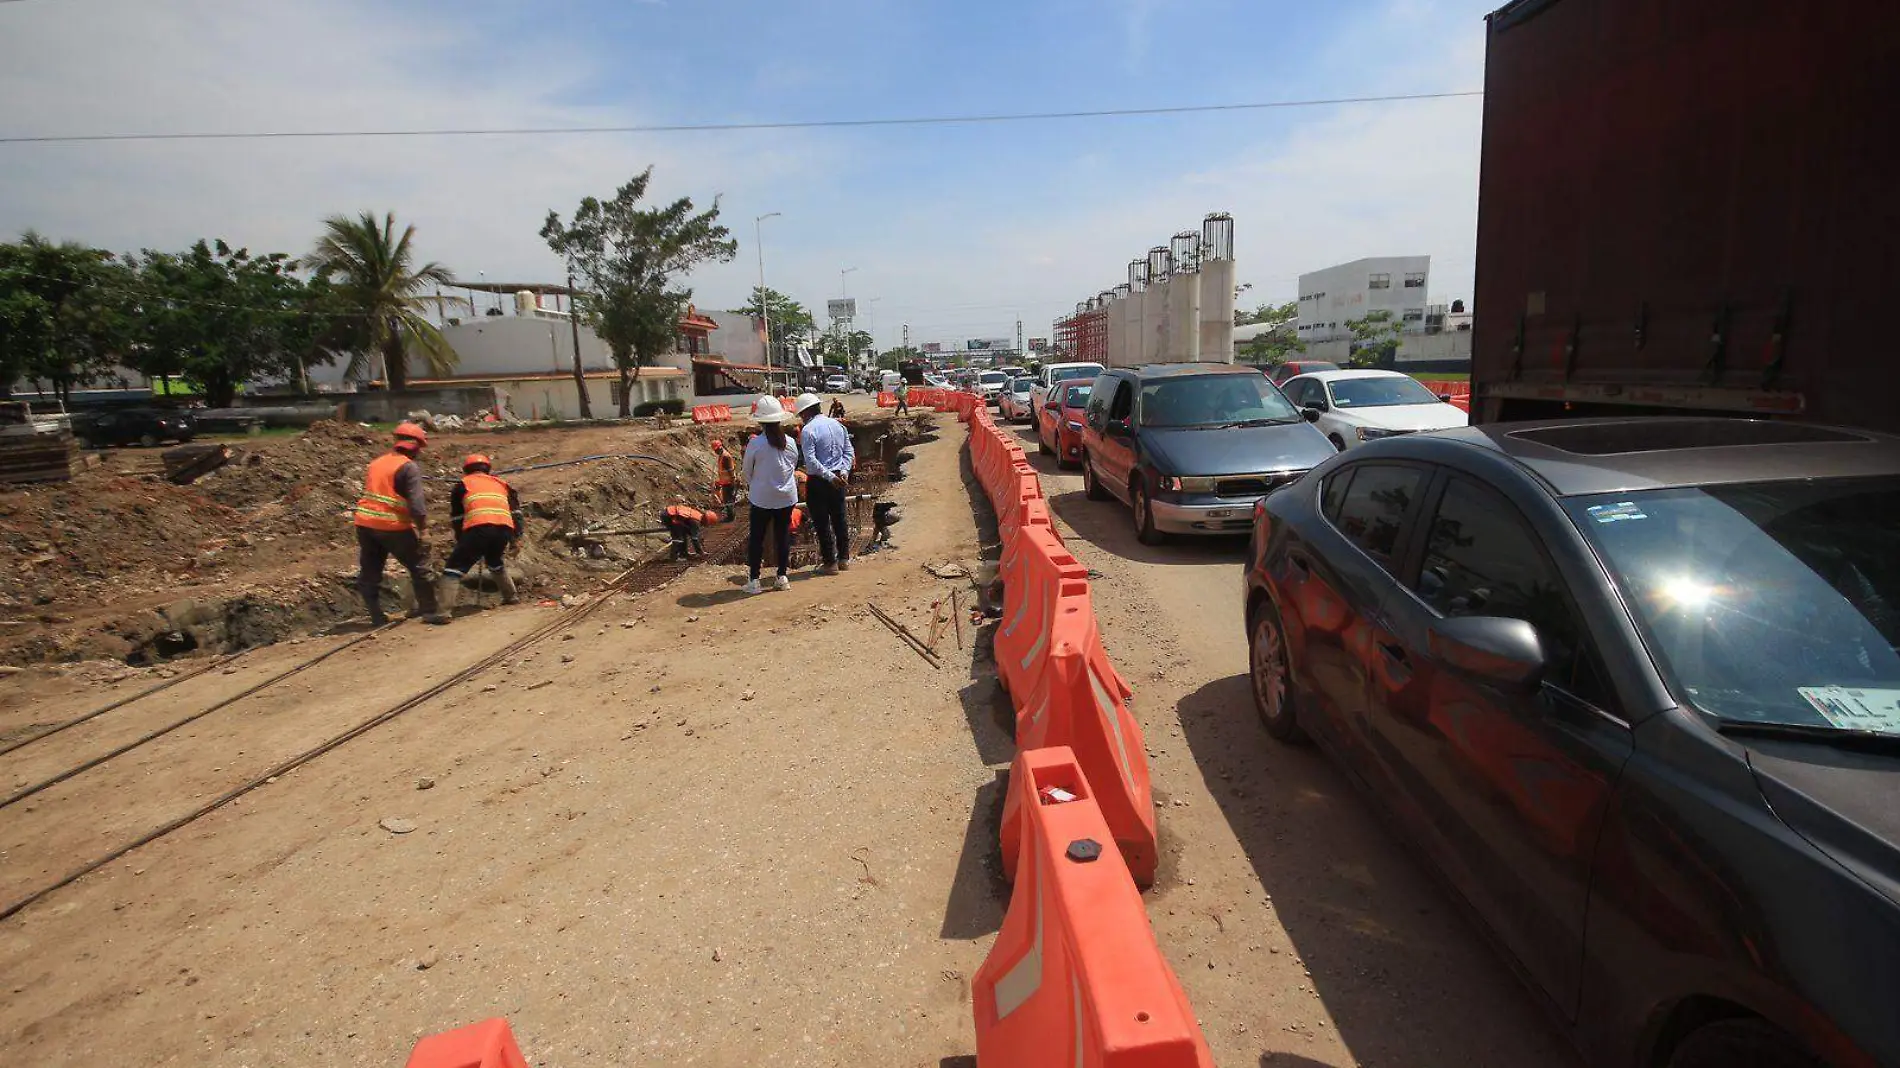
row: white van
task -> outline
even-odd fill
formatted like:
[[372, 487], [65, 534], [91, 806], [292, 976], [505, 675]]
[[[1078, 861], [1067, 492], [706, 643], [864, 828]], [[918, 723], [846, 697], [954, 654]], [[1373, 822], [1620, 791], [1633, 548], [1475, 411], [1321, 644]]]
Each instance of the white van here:
[[882, 371], [879, 378], [879, 392], [895, 392], [899, 384], [903, 380], [901, 375], [894, 371]]

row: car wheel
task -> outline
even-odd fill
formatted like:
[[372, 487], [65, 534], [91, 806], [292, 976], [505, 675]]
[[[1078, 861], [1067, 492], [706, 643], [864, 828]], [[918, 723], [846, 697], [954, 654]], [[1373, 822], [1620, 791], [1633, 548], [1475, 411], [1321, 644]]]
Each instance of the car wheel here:
[[1130, 502], [1138, 541], [1145, 545], [1154, 546], [1165, 542], [1166, 536], [1155, 528], [1152, 505], [1144, 488], [1139, 481], [1134, 481], [1130, 487]]
[[1082, 470], [1085, 498], [1094, 501], [1104, 501], [1109, 499], [1109, 495], [1101, 486], [1086, 452], [1080, 461]]
[[140, 445], [148, 448], [153, 447], [159, 444], [159, 439], [153, 434], [147, 433], [141, 435], [138, 440]]
[[1307, 738], [1298, 722], [1297, 708], [1291, 680], [1290, 665], [1281, 618], [1271, 601], [1263, 599], [1249, 621], [1250, 681], [1257, 712], [1267, 732], [1278, 740], [1299, 743]]
[[1341, 436], [1335, 433], [1328, 436], [1330, 441], [1338, 452], [1342, 452], [1346, 451], [1347, 447]]
[[1730, 1019], [1709, 1024], [1690, 1033], [1676, 1048], [1668, 1062], [1669, 1068], [1823, 1068], [1823, 1062], [1800, 1046], [1784, 1033], [1763, 1021], [1754, 1019]]

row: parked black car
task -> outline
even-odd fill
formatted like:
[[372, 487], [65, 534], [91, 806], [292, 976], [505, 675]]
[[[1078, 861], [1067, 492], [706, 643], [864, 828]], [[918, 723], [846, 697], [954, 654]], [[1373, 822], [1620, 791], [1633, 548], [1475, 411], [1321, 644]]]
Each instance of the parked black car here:
[[122, 446], [135, 444], [152, 446], [169, 441], [183, 443], [191, 441], [197, 433], [197, 422], [189, 412], [172, 409], [138, 408], [91, 412], [74, 415], [75, 433], [90, 447]]
[[1795, 424], [1714, 419], [1658, 418], [1488, 425], [1374, 442], [1330, 460], [1259, 506], [1245, 585], [1255, 702], [1272, 735], [1315, 738], [1457, 890], [1593, 1064], [1634, 1067], [1900, 1065], [1900, 504], [1900, 437]]
[[1095, 379], [1088, 405], [1081, 464], [1087, 496], [1096, 501], [1115, 496], [1130, 504], [1138, 537], [1144, 544], [1158, 544], [1169, 533], [1218, 533], [1250, 530], [1253, 504], [1276, 487], [1291, 482], [1336, 451], [1305, 414], [1292, 406], [1273, 384], [1251, 368], [1211, 364], [1185, 364], [1111, 370]]

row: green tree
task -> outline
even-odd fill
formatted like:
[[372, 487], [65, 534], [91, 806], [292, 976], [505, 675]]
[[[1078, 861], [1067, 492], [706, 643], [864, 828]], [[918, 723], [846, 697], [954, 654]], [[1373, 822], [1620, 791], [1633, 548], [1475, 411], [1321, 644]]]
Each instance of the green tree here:
[[679, 321], [693, 292], [688, 288], [672, 288], [676, 278], [707, 262], [727, 262], [734, 257], [738, 245], [720, 223], [717, 197], [712, 207], [696, 214], [691, 198], [682, 197], [663, 207], [640, 208], [651, 179], [651, 166], [620, 188], [609, 202], [585, 197], [567, 226], [558, 213], [550, 210], [540, 234], [586, 284], [586, 292], [576, 298], [575, 310], [608, 344], [620, 377], [620, 416], [630, 417], [630, 389], [640, 369], [675, 346]]
[[754, 287], [749, 300], [743, 307], [731, 310], [738, 314], [747, 314], [757, 317], [770, 310], [770, 353], [784, 355], [788, 342], [803, 338], [815, 325], [815, 320], [807, 308], [799, 302], [771, 288]]
[[1348, 320], [1347, 325], [1353, 333], [1349, 366], [1358, 367], [1390, 366], [1394, 360], [1402, 336], [1402, 323], [1388, 310], [1375, 310], [1367, 313], [1363, 318]]
[[62, 400], [69, 399], [72, 389], [111, 369], [128, 343], [129, 327], [125, 312], [127, 272], [110, 253], [71, 242], [54, 243], [29, 230], [18, 243], [0, 245], [0, 395], [9, 395], [12, 383], [19, 377], [50, 385]]
[[1288, 302], [1280, 305], [1262, 305], [1253, 312], [1236, 312], [1237, 325], [1269, 325], [1271, 329], [1236, 345], [1236, 358], [1243, 362], [1264, 365], [1278, 364], [1303, 354], [1306, 349], [1305, 343], [1299, 339], [1294, 329], [1298, 316], [1298, 302]]
[[146, 252], [138, 267], [138, 304], [132, 365], [150, 378], [184, 378], [214, 407], [230, 405], [245, 382], [278, 377], [302, 380], [309, 363], [333, 360], [336, 346], [360, 336], [360, 322], [344, 309], [352, 304], [325, 281], [307, 283], [296, 274], [298, 264], [283, 253], [255, 255], [219, 240], [212, 244], [201, 240], [183, 253]]
[[306, 263], [317, 277], [336, 290], [336, 299], [349, 308], [351, 329], [345, 341], [352, 354], [345, 374], [352, 378], [366, 377], [371, 354], [381, 355], [384, 380], [391, 392], [406, 389], [410, 357], [420, 358], [429, 375], [440, 377], [451, 374], [459, 361], [452, 347], [423, 313], [428, 304], [422, 292], [441, 284], [454, 284], [452, 272], [436, 262], [415, 265], [413, 224], [397, 233], [392, 212], [379, 219], [367, 211], [353, 219], [338, 215], [324, 220], [324, 230]]

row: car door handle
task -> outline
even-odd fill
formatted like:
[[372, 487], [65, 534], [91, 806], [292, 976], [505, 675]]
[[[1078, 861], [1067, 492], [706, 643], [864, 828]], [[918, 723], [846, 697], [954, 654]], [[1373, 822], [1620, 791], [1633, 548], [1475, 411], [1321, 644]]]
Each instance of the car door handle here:
[[1409, 657], [1403, 645], [1395, 642], [1377, 641], [1376, 643], [1385, 656], [1396, 664], [1403, 666], [1409, 662]]
[[1296, 554], [1290, 554], [1288, 558], [1290, 564], [1299, 571], [1303, 578], [1310, 578], [1312, 574], [1312, 565], [1304, 556]]

